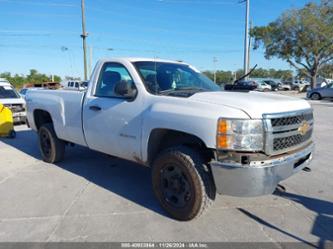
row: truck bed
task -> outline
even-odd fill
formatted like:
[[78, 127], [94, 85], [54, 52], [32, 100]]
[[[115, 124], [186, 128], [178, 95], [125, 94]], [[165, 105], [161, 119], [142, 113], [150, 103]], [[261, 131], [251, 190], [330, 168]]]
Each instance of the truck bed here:
[[[66, 141], [71, 142], [85, 146], [86, 144], [82, 128], [82, 102], [84, 98], [85, 93], [84, 91], [62, 90], [35, 90], [33, 91], [28, 91], [26, 99], [29, 104], [28, 117], [29, 120], [33, 120], [33, 112], [37, 111], [39, 108], [43, 107], [43, 110], [47, 111], [50, 113], [53, 120], [54, 128], [58, 137]], [[35, 122], [31, 122], [31, 128], [36, 131], [37, 129]]]

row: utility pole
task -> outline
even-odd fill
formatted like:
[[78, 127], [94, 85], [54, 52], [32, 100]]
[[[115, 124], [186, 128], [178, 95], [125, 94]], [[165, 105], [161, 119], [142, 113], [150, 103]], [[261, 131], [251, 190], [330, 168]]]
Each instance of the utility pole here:
[[249, 64], [249, 28], [249, 24], [250, 0], [245, 0], [242, 2], [246, 2], [246, 8], [245, 25], [245, 31], [244, 48], [244, 74], [247, 74], [249, 70], [248, 66]]
[[84, 80], [87, 80], [87, 65], [86, 48], [86, 39], [88, 35], [86, 32], [86, 28], [85, 11], [85, 0], [81, 0], [81, 4], [82, 20], [82, 32], [81, 36], [83, 44], [83, 53], [84, 71]]
[[214, 71], [214, 83], [216, 83], [216, 77], [217, 69], [216, 64], [218, 61], [216, 57], [213, 57]]
[[[248, 58], [247, 65], [247, 69], [250, 70], [251, 55], [252, 39], [253, 38], [249, 37], [249, 40], [248, 45], [249, 43], [248, 47], [249, 45], [248, 52]], [[252, 21], [250, 21], [250, 30], [252, 30]]]
[[93, 47], [91, 46], [87, 47], [89, 48], [89, 75], [91, 75], [92, 71], [92, 64], [93, 58], [92, 60], [93, 54]]

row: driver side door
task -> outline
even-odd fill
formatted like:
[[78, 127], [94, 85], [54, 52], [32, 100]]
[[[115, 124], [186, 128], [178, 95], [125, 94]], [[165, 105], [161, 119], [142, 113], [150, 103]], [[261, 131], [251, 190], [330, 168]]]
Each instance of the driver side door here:
[[326, 94], [324, 94], [328, 97], [333, 98], [333, 83], [329, 84], [328, 83], [326, 90], [325, 88]]
[[120, 95], [115, 92], [115, 87], [119, 81], [125, 81], [132, 86], [133, 89], [136, 89], [133, 79], [126, 67], [119, 63], [107, 62], [102, 67], [95, 89], [85, 99], [83, 110], [83, 127], [87, 144], [90, 148], [107, 154], [134, 161], [141, 157], [141, 149], [140, 145], [142, 116], [141, 115], [142, 104], [138, 95], [130, 99]]

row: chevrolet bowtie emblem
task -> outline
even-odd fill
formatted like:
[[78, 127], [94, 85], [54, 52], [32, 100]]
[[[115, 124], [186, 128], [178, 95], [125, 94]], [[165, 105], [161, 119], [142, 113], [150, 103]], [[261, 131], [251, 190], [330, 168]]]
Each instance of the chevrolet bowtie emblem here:
[[310, 126], [307, 121], [303, 121], [299, 127], [298, 130], [299, 133], [303, 136], [309, 131], [310, 127]]

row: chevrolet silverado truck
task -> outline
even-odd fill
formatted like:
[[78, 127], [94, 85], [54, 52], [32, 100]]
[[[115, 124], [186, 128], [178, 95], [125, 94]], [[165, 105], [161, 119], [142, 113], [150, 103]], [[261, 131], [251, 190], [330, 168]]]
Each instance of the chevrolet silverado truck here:
[[95, 67], [87, 88], [81, 91], [65, 90], [41, 90], [29, 91], [26, 97], [29, 125], [39, 134], [39, 147], [43, 160], [49, 163], [55, 163], [63, 160], [66, 144], [76, 144], [149, 167], [152, 173], [152, 188], [162, 207], [174, 218], [180, 220], [190, 220], [202, 214], [216, 198], [216, 193], [242, 197], [250, 197], [271, 194], [280, 182], [306, 167], [311, 160], [314, 147], [312, 140], [313, 124], [313, 112], [309, 104], [304, 100], [275, 94], [255, 92], [232, 92], [224, 91], [192, 66], [184, 63], [157, 59], [120, 58], [100, 60]]

